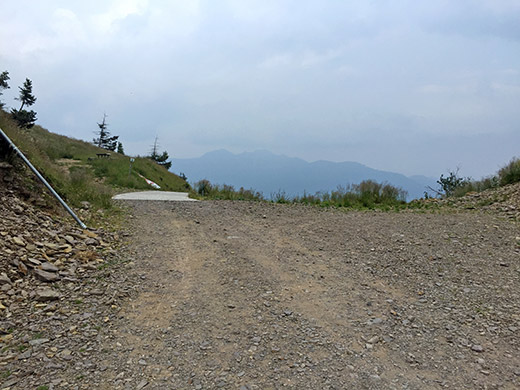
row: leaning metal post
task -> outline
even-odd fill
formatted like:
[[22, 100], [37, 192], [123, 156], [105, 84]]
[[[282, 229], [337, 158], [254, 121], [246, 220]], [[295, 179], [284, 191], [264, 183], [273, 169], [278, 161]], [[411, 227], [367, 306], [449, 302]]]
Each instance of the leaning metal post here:
[[49, 190], [52, 194], [75, 220], [83, 229], [87, 229], [87, 227], [76, 215], [59, 195], [51, 186], [46, 180], [37, 170], [25, 156], [16, 146], [3, 131], [0, 127], [0, 133], [9, 144], [12, 149], [17, 153], [38, 178]]

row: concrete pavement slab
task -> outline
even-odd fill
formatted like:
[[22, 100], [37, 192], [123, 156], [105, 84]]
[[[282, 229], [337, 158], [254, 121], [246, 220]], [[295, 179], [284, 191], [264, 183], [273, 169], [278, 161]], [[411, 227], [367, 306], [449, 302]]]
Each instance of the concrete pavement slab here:
[[135, 192], [119, 194], [114, 196], [113, 199], [118, 200], [140, 200], [147, 201], [151, 200], [168, 201], [197, 201], [188, 197], [188, 193], [178, 192], [156, 191], [145, 191], [143, 192]]

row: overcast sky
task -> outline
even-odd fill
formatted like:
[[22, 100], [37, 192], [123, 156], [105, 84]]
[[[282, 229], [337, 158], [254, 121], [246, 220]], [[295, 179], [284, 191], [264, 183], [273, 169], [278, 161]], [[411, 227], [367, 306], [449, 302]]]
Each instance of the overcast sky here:
[[0, 6], [0, 71], [9, 70], [12, 86], [1, 98], [9, 106], [18, 106], [13, 99], [26, 76], [33, 81], [38, 123], [52, 131], [90, 141], [105, 111], [108, 116], [109, 130], [120, 137], [128, 155], [147, 154], [157, 134], [161, 149], [176, 157], [194, 157], [218, 148], [239, 152], [263, 149], [308, 160], [355, 161], [376, 168], [408, 174], [422, 174], [435, 177], [458, 166], [462, 175], [477, 178], [493, 173], [520, 152], [520, 1], [516, 0], [362, 0], [358, 1], [254, 0], [158, 1], [123, 0], [57, 1], [3, 0]]

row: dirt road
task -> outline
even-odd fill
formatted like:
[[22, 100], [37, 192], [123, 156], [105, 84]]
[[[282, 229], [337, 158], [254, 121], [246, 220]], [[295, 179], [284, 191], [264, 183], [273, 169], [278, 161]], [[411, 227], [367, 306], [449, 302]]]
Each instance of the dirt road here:
[[123, 306], [98, 363], [104, 368], [93, 381], [106, 389], [375, 389], [500, 388], [520, 388], [520, 268], [517, 224], [485, 214], [430, 214], [327, 211], [315, 208], [244, 202], [130, 202], [134, 223], [129, 252], [141, 281], [139, 293]]

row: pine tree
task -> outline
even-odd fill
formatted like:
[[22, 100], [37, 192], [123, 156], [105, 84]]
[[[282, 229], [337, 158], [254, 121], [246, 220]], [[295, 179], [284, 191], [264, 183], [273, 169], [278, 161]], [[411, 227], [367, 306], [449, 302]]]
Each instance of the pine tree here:
[[165, 151], [161, 154], [158, 153], [158, 137], [156, 137], [152, 149], [151, 153], [149, 157], [160, 165], [164, 166], [168, 171], [171, 167], [172, 163], [171, 161], [167, 161], [169, 157], [168, 153]]
[[124, 151], [123, 146], [121, 142], [118, 142], [117, 151], [117, 153], [122, 154], [124, 155]]
[[14, 99], [21, 101], [21, 107], [17, 110], [12, 108], [11, 112], [13, 119], [17, 121], [19, 127], [28, 129], [32, 127], [37, 118], [36, 117], [36, 112], [30, 111], [24, 109], [25, 106], [29, 107], [33, 105], [36, 101], [36, 97], [32, 94], [32, 81], [26, 77], [23, 87], [19, 87], [20, 93], [19, 97]]
[[97, 124], [100, 130], [96, 132], [93, 132], [99, 136], [93, 139], [93, 144], [97, 146], [111, 151], [115, 151], [118, 145], [118, 141], [119, 136], [109, 136], [111, 135], [107, 128], [108, 128], [108, 124], [106, 123], [106, 119], [107, 115], [104, 114], [102, 122]]
[[32, 93], [32, 82], [30, 79], [26, 78], [25, 83], [24, 81], [23, 87], [19, 87], [20, 93], [20, 97], [15, 99], [21, 101], [21, 105], [19, 109], [20, 112], [23, 109], [25, 105], [30, 106], [31, 106], [35, 103], [37, 99], [36, 98]]
[[[8, 71], [5, 71], [0, 74], [0, 97], [3, 93], [2, 92], [3, 89], [8, 89], [11, 87], [7, 84], [10, 79]], [[0, 109], [4, 107], [4, 103], [0, 101]]]
[[25, 110], [13, 110], [15, 109], [11, 110], [12, 118], [17, 122], [19, 127], [22, 128], [29, 129], [34, 126], [35, 122], [37, 119], [36, 114], [33, 110], [29, 111]]
[[156, 135], [153, 146], [152, 147], [151, 153], [149, 157], [155, 161], [158, 155], [158, 138]]

